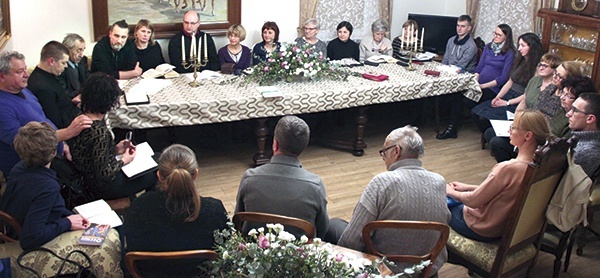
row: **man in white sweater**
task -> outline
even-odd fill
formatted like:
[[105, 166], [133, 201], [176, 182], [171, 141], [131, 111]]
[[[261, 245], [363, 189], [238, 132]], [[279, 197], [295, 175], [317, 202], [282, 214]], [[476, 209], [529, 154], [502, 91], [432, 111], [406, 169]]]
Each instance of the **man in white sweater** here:
[[[379, 153], [382, 157], [388, 171], [376, 175], [367, 186], [356, 206], [351, 220], [338, 241], [338, 245], [364, 252], [365, 245], [362, 238], [362, 229], [367, 223], [378, 220], [433, 221], [448, 224], [450, 216], [446, 201], [445, 180], [441, 175], [425, 170], [419, 158], [424, 153], [423, 140], [417, 132], [415, 127], [407, 126], [392, 131], [387, 137], [383, 146]], [[429, 252], [437, 241], [440, 233], [403, 230], [396, 231], [385, 228], [374, 234], [372, 239], [377, 250], [387, 254], [413, 254], [422, 255]], [[448, 258], [445, 248], [435, 260], [431, 275], [435, 275]], [[398, 264], [395, 270], [402, 270], [409, 265]]]

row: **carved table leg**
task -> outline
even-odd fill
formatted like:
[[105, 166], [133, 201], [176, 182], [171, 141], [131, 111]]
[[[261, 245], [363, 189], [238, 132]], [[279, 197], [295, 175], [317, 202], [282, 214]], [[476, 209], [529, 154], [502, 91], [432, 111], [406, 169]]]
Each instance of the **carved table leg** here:
[[253, 159], [255, 163], [255, 166], [259, 166], [265, 164], [269, 161], [270, 157], [266, 154], [265, 149], [266, 138], [268, 133], [268, 129], [266, 125], [267, 118], [261, 118], [256, 120], [257, 124], [255, 128], [255, 132], [257, 143], [257, 152], [254, 154]]
[[359, 107], [358, 110], [359, 115], [357, 117], [357, 136], [353, 143], [353, 155], [357, 156], [361, 156], [364, 154], [364, 150], [367, 146], [365, 142], [363, 141], [364, 133], [364, 129], [368, 118], [366, 114], [367, 106], [362, 106], [364, 107]]

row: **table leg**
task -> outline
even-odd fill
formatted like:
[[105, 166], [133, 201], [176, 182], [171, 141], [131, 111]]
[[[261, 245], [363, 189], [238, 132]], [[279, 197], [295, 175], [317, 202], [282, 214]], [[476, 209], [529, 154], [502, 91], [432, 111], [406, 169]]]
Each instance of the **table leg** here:
[[357, 156], [361, 156], [364, 154], [364, 150], [367, 146], [363, 139], [364, 135], [364, 129], [368, 119], [366, 112], [368, 108], [368, 106], [362, 106], [364, 107], [359, 107], [358, 110], [359, 115], [357, 117], [357, 136], [353, 143], [353, 155]]
[[265, 164], [269, 161], [270, 157], [266, 154], [265, 149], [266, 138], [268, 133], [268, 129], [266, 125], [268, 118], [261, 118], [256, 120], [257, 123], [255, 128], [255, 132], [257, 143], [257, 152], [254, 154], [253, 159], [255, 163], [255, 166], [259, 166]]

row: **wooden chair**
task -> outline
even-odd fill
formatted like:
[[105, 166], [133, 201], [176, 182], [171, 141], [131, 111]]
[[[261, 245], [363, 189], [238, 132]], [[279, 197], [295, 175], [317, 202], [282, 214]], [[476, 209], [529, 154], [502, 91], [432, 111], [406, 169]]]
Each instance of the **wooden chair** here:
[[16, 237], [9, 236], [9, 231], [14, 232], [18, 234], [21, 232], [21, 224], [17, 220], [7, 213], [3, 211], [0, 211], [0, 243], [13, 242], [19, 241]]
[[308, 238], [310, 243], [315, 236], [315, 229], [311, 223], [305, 220], [293, 217], [291, 217], [274, 214], [255, 212], [237, 212], [233, 217], [233, 222], [235, 226], [236, 230], [241, 231], [243, 226], [244, 222], [276, 223], [283, 224], [281, 225], [295, 227], [301, 229]]
[[534, 265], [541, 245], [542, 234], [546, 226], [545, 212], [552, 195], [558, 184], [567, 166], [566, 154], [569, 145], [565, 139], [559, 138], [550, 138], [546, 144], [535, 152], [534, 161], [529, 165], [523, 180], [523, 190], [517, 195], [515, 204], [508, 215], [512, 216], [507, 221], [504, 232], [500, 240], [495, 242], [480, 242], [464, 237], [451, 229], [447, 246], [449, 254], [449, 262], [458, 263], [485, 277], [498, 277], [514, 275]]
[[562, 258], [566, 250], [567, 253], [565, 258], [564, 267], [564, 272], [566, 272], [568, 268], [570, 261], [570, 257], [572, 249], [573, 244], [573, 240], [570, 240], [576, 227], [566, 232], [562, 232], [552, 225], [548, 225], [546, 230], [543, 235], [541, 246], [540, 250], [554, 255], [555, 257], [553, 274], [553, 278], [557, 278], [559, 274], [562, 262]]
[[[449, 227], [444, 224], [435, 222], [415, 221], [383, 220], [369, 222], [362, 230], [362, 238], [369, 253], [382, 257], [385, 256], [388, 260], [396, 262], [404, 262], [416, 264], [429, 259], [432, 263], [422, 271], [420, 277], [429, 277], [433, 264], [438, 256], [445, 246], [447, 242], [449, 234]], [[421, 256], [415, 255], [384, 254], [376, 250], [371, 238], [372, 232], [378, 229], [400, 229], [427, 230], [438, 231], [440, 235], [437, 242], [431, 250], [430, 252]]]
[[134, 278], [138, 278], [142, 277], [138, 269], [135, 264], [136, 262], [146, 260], [166, 260], [189, 259], [194, 259], [215, 260], [218, 258], [218, 254], [212, 250], [186, 250], [184, 251], [175, 251], [159, 252], [141, 251], [137, 251], [127, 252], [125, 256], [125, 261], [127, 269]]

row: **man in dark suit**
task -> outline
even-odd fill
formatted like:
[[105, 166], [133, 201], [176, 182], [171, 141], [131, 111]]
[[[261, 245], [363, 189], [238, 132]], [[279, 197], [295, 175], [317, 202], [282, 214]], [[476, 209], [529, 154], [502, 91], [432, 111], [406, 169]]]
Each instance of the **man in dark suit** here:
[[78, 97], [81, 85], [87, 78], [89, 74], [87, 57], [83, 54], [86, 47], [85, 41], [79, 34], [71, 33], [66, 35], [62, 42], [69, 50], [69, 59], [67, 62], [68, 66], [67, 67], [60, 76], [62, 82], [66, 93], [72, 98]]

